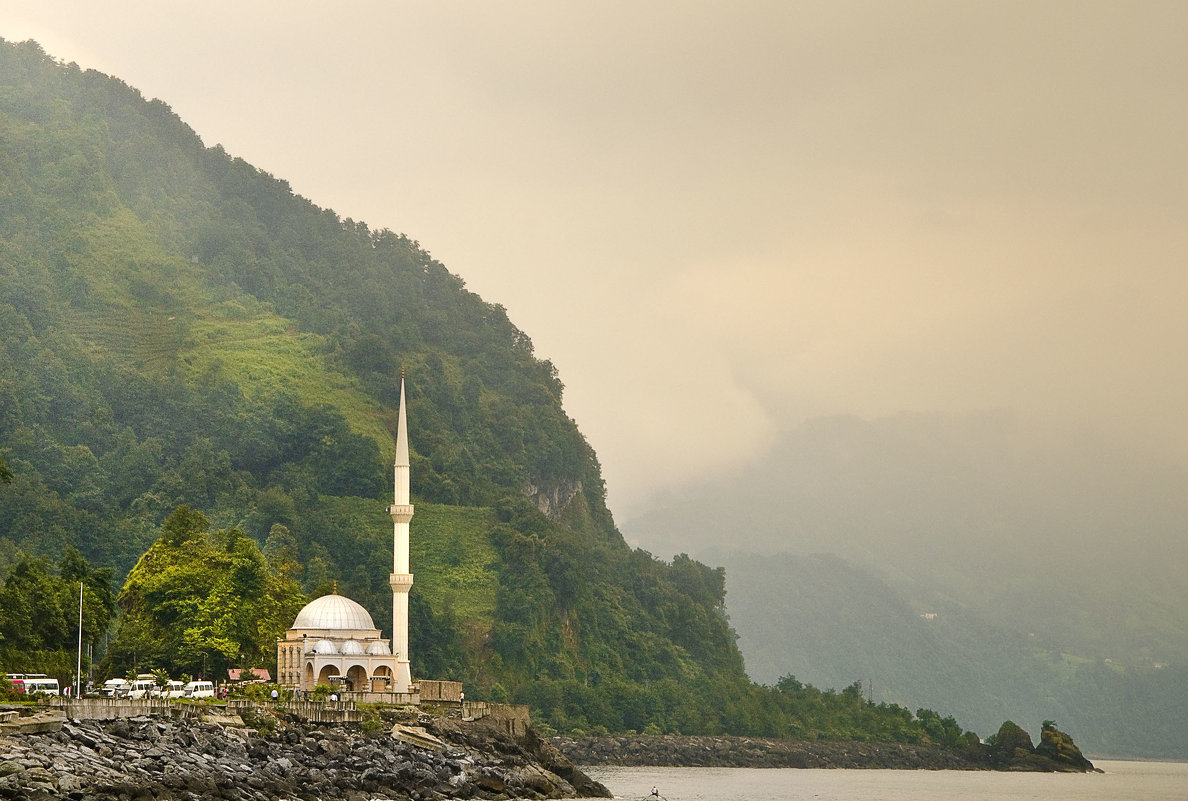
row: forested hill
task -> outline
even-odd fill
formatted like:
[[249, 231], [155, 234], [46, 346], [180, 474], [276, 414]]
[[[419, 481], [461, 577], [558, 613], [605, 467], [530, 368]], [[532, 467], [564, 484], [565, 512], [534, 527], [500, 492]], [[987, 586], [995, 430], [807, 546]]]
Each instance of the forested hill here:
[[35, 461], [42, 478], [74, 511], [60, 510], [57, 549], [75, 532], [86, 553], [127, 566], [147, 544], [131, 528], [91, 535], [74, 517], [125, 508], [155, 524], [161, 506], [184, 500], [203, 508], [219, 507], [248, 476], [259, 489], [276, 488], [295, 501], [304, 493], [377, 497], [383, 492], [400, 368], [409, 371], [410, 417], [415, 420], [414, 493], [425, 502], [485, 506], [531, 487], [542, 497], [581, 504], [599, 536], [614, 537], [595, 457], [561, 407], [562, 386], [551, 363], [534, 358], [531, 343], [498, 306], [485, 303], [409, 238], [340, 218], [291, 193], [288, 185], [203, 142], [160, 101], [148, 102], [119, 80], [53, 62], [29, 43], [2, 48], [0, 67], [0, 238], [6, 351], [0, 429], [15, 460]]
[[[237, 390], [255, 399], [284, 394], [304, 407], [328, 402], [351, 428], [390, 451], [391, 410], [401, 365], [410, 372], [410, 411], [417, 421], [416, 492], [426, 501], [482, 505], [530, 483], [565, 497], [578, 485], [600, 529], [610, 531], [595, 458], [561, 408], [561, 385], [550, 362], [534, 358], [531, 343], [498, 306], [485, 303], [408, 237], [343, 219], [293, 194], [288, 185], [201, 141], [162, 101], [147, 101], [121, 81], [71, 66], [61, 67], [27, 44], [3, 48], [3, 207], [0, 219], [6, 274], [5, 298], [18, 317], [4, 322], [11, 333], [27, 330], [58, 358], [42, 361], [37, 389], [55, 402], [53, 408], [27, 409], [9, 400], [6, 415], [50, 414], [57, 425], [93, 421], [104, 396], [112, 406], [112, 425], [175, 426], [178, 404], [202, 405], [208, 418], [227, 406], [226, 394]], [[226, 443], [233, 468], [268, 477], [294, 453], [262, 454], [254, 433]], [[344, 460], [353, 476], [367, 474], [356, 454], [328, 450], [325, 465], [316, 465], [322, 490], [366, 490], [327, 465]], [[140, 387], [115, 387], [122, 373], [133, 372]], [[193, 428], [218, 436], [209, 419], [197, 416]], [[61, 374], [76, 372], [72, 359], [89, 365], [76, 382]], [[193, 396], [170, 399], [181, 385]]]
[[[191, 673], [274, 656], [275, 632], [243, 617], [247, 604], [222, 617], [214, 608], [233, 591], [251, 592], [278, 576], [311, 597], [333, 587], [365, 604], [385, 631], [390, 617], [392, 439], [400, 371], [407, 371], [414, 502], [412, 656], [416, 675], [466, 679], [473, 696], [526, 701], [557, 725], [720, 730], [723, 719], [703, 698], [717, 686], [750, 692], [724, 612], [724, 573], [683, 557], [667, 563], [625, 546], [609, 515], [596, 456], [562, 406], [562, 383], [498, 305], [485, 303], [409, 237], [355, 222], [294, 195], [287, 184], [204, 142], [159, 100], [149, 101], [118, 79], [57, 62], [34, 43], [0, 43], [0, 455], [12, 473], [0, 494], [0, 671], [51, 665], [70, 628], [68, 579], [88, 575], [86, 636], [106, 672], [158, 668]], [[113, 568], [116, 587], [140, 560], [120, 597], [126, 624], [104, 632], [93, 625], [113, 612], [103, 568]], [[613, 683], [617, 703], [586, 702]], [[210, 575], [217, 564], [234, 575]]]

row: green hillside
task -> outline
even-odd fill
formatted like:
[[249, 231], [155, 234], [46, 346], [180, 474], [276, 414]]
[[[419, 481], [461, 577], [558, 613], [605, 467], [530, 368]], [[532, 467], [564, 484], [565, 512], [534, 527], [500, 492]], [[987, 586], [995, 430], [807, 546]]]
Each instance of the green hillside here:
[[[294, 194], [285, 183], [204, 142], [160, 101], [149, 101], [117, 79], [54, 61], [34, 43], [0, 43], [0, 452], [5, 468], [0, 497], [0, 670], [45, 669], [69, 681], [69, 614], [76, 580], [88, 581], [86, 641], [106, 673], [157, 668], [192, 673], [263, 659], [297, 603], [334, 588], [364, 604], [385, 629], [390, 614], [392, 443], [400, 370], [407, 371], [414, 504], [410, 619], [414, 675], [465, 680], [471, 697], [531, 703], [541, 724], [571, 730], [616, 729], [926, 740], [932, 735], [905, 709], [866, 704], [856, 692], [821, 692], [789, 680], [776, 688], [750, 684], [724, 612], [725, 573], [680, 555], [668, 563], [625, 545], [606, 507], [598, 460], [562, 406], [563, 384], [501, 307], [484, 302], [411, 238], [343, 218]], [[108, 628], [120, 584], [118, 621]]]

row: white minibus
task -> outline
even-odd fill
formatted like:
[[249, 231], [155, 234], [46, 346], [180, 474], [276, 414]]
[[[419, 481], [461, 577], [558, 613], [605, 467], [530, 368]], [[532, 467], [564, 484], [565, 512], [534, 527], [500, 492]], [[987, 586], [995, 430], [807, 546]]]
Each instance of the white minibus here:
[[199, 698], [213, 698], [215, 694], [213, 682], [208, 681], [191, 681], [185, 686], [184, 693], [184, 697]]
[[103, 697], [114, 698], [122, 697], [128, 686], [124, 679], [117, 678], [113, 678], [104, 682], [99, 691]]
[[156, 682], [155, 677], [150, 674], [140, 674], [136, 678], [125, 690], [124, 697], [131, 699], [141, 699], [149, 696], [156, 686]]

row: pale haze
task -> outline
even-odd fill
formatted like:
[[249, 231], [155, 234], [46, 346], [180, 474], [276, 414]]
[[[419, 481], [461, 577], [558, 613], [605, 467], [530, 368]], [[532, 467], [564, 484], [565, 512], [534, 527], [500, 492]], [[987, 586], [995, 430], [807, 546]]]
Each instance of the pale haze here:
[[646, 510], [651, 498], [760, 458], [780, 435], [815, 417], [847, 413], [871, 419], [906, 411], [954, 414], [1006, 409], [1039, 425], [1085, 430], [1178, 463], [1188, 462], [1186, 426], [1188, 143], [1188, 4], [1140, 2], [403, 3], [213, 2], [181, 5], [113, 0], [101, 4], [0, 1], [0, 38], [37, 39], [52, 56], [111, 74], [170, 105], [202, 138], [285, 180], [317, 205], [414, 238], [487, 301], [503, 304], [566, 384], [565, 406], [601, 457], [612, 509], [620, 519]]

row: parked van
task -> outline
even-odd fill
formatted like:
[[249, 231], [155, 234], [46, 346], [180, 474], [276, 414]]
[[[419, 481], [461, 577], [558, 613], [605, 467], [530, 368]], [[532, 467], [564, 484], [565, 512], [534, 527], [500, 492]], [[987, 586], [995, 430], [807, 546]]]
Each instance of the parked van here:
[[14, 691], [31, 695], [39, 692], [51, 695], [60, 695], [60, 690], [58, 680], [41, 673], [37, 674], [14, 673], [6, 675]]
[[116, 678], [106, 680], [99, 690], [101, 696], [109, 698], [116, 698], [123, 697], [128, 686], [124, 679]]
[[185, 685], [184, 692], [184, 697], [197, 698], [213, 698], [215, 694], [213, 682], [208, 681], [192, 681]]
[[156, 686], [156, 678], [151, 674], [139, 674], [134, 682], [129, 685], [123, 696], [130, 699], [141, 699], [149, 696]]
[[184, 682], [171, 680], [166, 683], [166, 686], [157, 693], [159, 697], [168, 698], [178, 698], [183, 697], [186, 685]]

